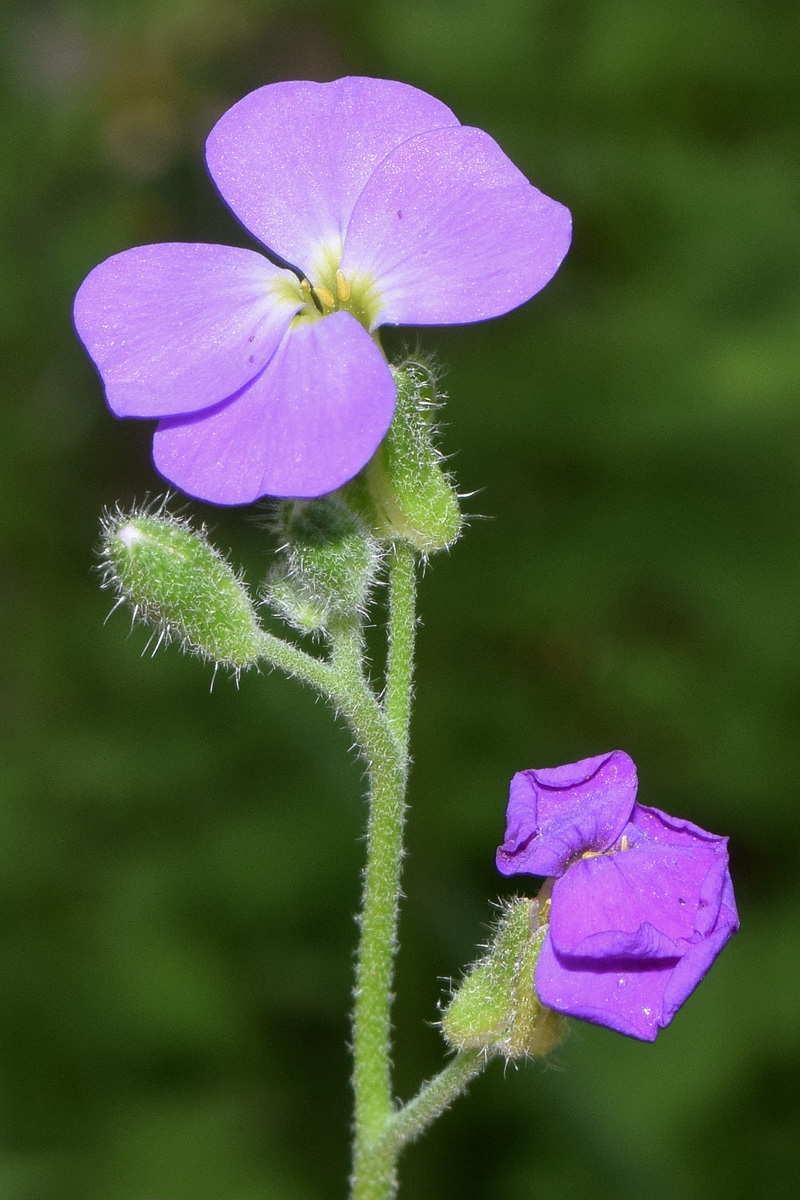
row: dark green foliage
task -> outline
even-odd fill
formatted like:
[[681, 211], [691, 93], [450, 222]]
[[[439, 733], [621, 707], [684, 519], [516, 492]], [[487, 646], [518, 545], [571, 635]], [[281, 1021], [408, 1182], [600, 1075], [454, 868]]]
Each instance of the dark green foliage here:
[[[150, 465], [148, 423], [114, 421], [70, 325], [71, 294], [100, 258], [138, 243], [173, 240], [252, 244], [208, 184], [201, 159], [204, 134], [231, 100], [272, 79], [363, 73], [404, 79], [439, 95], [466, 122], [487, 129], [536, 184], [574, 209], [575, 246], [556, 279], [530, 305], [497, 322], [419, 335], [447, 370], [442, 443], [473, 519], [451, 554], [434, 559], [421, 585], [420, 666], [397, 1014], [399, 1088], [407, 1095], [443, 1060], [436, 1020], [442, 977], [460, 977], [504, 887], [493, 866], [511, 773], [624, 747], [639, 764], [640, 800], [729, 834], [743, 929], [654, 1047], [589, 1028], [573, 1034], [553, 1056], [563, 1069], [490, 1070], [405, 1160], [403, 1200], [515, 1200], [590, 1195], [596, 1200], [784, 1200], [798, 1175], [797, 1057], [800, 1046], [800, 801], [800, 250], [797, 77], [800, 12], [795, 0], [375, 0], [375, 4], [188, 0], [6, 5], [2, 44], [0, 311], [5, 369], [0, 518], [3, 540], [2, 776], [0, 780], [0, 990], [3, 1118], [0, 1193], [19, 1200], [331, 1200], [343, 1196], [350, 1115], [345, 1048], [363, 827], [360, 767], [326, 708], [295, 684], [251, 672], [236, 686], [174, 649], [140, 659], [146, 636], [109, 609], [91, 565], [100, 510], [162, 488]], [[243, 513], [191, 506], [255, 589], [270, 566], [264, 530]]]

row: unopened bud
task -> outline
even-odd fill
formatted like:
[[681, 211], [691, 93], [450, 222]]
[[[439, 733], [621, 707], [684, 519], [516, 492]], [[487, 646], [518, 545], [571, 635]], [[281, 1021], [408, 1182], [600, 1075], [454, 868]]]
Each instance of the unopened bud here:
[[452, 1047], [459, 1050], [468, 1049], [499, 1053], [508, 1059], [545, 1056], [560, 1042], [566, 1030], [566, 1019], [541, 1004], [536, 993], [534, 977], [540, 950], [548, 931], [547, 923], [539, 924], [539, 901], [519, 898], [508, 903], [503, 912], [488, 953], [470, 969], [445, 1009], [441, 1023], [445, 1038]]
[[363, 611], [378, 569], [380, 558], [379, 547], [362, 519], [349, 509], [339, 495], [328, 495], [312, 500], [283, 502], [279, 507], [276, 521], [278, 533], [283, 542], [278, 562], [265, 590], [266, 603], [277, 613], [304, 633], [327, 628], [332, 620]]
[[438, 402], [433, 371], [421, 362], [410, 360], [392, 368], [397, 387], [396, 409], [392, 424], [380, 447], [360, 476], [345, 490], [369, 520], [377, 536], [389, 539], [399, 538], [410, 543], [424, 555], [446, 548], [457, 539], [461, 526], [461, 516], [456, 492], [442, 465], [442, 457], [435, 445], [434, 413]]
[[128, 602], [137, 618], [154, 628], [160, 643], [173, 640], [215, 662], [240, 671], [258, 659], [260, 628], [248, 591], [227, 561], [208, 541], [204, 532], [193, 530], [187, 522], [160, 509], [157, 513], [142, 511], [127, 514], [118, 510], [105, 516], [102, 531], [102, 565], [105, 586], [114, 589], [119, 603]]

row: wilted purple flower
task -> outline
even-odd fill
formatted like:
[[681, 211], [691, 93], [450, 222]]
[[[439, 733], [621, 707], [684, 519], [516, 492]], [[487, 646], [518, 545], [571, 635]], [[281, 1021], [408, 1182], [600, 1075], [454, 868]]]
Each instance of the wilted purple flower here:
[[246, 228], [295, 271], [279, 267], [255, 251], [213, 245], [168, 243], [127, 250], [98, 265], [82, 284], [74, 304], [77, 329], [104, 380], [109, 405], [118, 416], [161, 417], [154, 441], [154, 462], [161, 473], [188, 493], [220, 504], [239, 504], [267, 495], [314, 496], [334, 489], [355, 475], [372, 456], [391, 422], [395, 400], [395, 382], [373, 334], [381, 324], [465, 323], [500, 315], [529, 299], [547, 283], [565, 255], [570, 239], [569, 211], [534, 188], [485, 132], [463, 126], [444, 104], [407, 84], [366, 78], [345, 78], [329, 83], [287, 82], [268, 85], [244, 97], [220, 119], [207, 140], [207, 166], [223, 198]]
[[728, 866], [727, 841], [689, 823], [636, 803], [636, 767], [625, 753], [617, 751], [562, 767], [518, 772], [511, 782], [505, 843], [497, 850], [497, 868], [505, 875], [524, 873], [554, 877], [548, 932], [537, 964], [535, 984], [541, 1003], [562, 1013], [607, 1026], [629, 1036], [652, 1041], [694, 989], [739, 924]]

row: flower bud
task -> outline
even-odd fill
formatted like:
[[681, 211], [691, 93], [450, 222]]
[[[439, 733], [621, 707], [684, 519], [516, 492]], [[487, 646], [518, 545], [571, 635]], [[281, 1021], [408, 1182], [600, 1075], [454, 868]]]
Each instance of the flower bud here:
[[332, 620], [363, 611], [381, 559], [378, 545], [366, 528], [363, 520], [350, 510], [340, 496], [331, 494], [312, 500], [282, 502], [278, 509], [276, 521], [278, 533], [283, 542], [278, 563], [267, 583], [265, 601], [279, 615], [304, 633], [327, 628]]
[[438, 403], [433, 373], [429, 367], [417, 361], [409, 360], [392, 369], [397, 387], [396, 411], [391, 426], [380, 447], [360, 476], [346, 488], [348, 495], [369, 520], [377, 536], [389, 539], [398, 538], [409, 542], [424, 555], [446, 548], [457, 539], [461, 526], [461, 516], [456, 492], [442, 465], [442, 457], [434, 444], [435, 428], [431, 417]]
[[158, 644], [171, 639], [211, 660], [238, 671], [253, 664], [259, 656], [260, 627], [247, 589], [226, 560], [208, 541], [204, 531], [195, 531], [186, 521], [160, 510], [156, 513], [143, 511], [127, 514], [118, 510], [105, 516], [102, 529], [102, 565], [105, 586], [115, 590], [119, 603], [128, 602], [135, 616], [158, 631]]
[[548, 925], [539, 923], [539, 901], [519, 897], [506, 904], [487, 955], [472, 966], [451, 999], [443, 1015], [441, 1026], [447, 1042], [457, 1050], [471, 1049], [502, 1054], [507, 1059], [545, 1056], [558, 1044], [566, 1031], [566, 1019], [540, 1004], [534, 985], [535, 970], [540, 950], [548, 931]]

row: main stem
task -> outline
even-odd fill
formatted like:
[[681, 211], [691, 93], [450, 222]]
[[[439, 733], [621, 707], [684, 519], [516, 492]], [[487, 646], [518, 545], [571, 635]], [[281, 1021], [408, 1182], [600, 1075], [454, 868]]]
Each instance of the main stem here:
[[365, 675], [362, 633], [358, 619], [344, 620], [332, 633], [331, 659], [325, 662], [265, 632], [262, 637], [262, 652], [266, 660], [305, 681], [330, 698], [347, 719], [367, 763], [369, 779], [369, 816], [353, 1024], [355, 1116], [351, 1200], [392, 1200], [397, 1190], [397, 1159], [403, 1147], [420, 1135], [484, 1067], [489, 1057], [478, 1051], [461, 1052], [405, 1106], [395, 1108], [391, 1080], [391, 1019], [393, 964], [396, 949], [407, 776], [409, 767], [408, 740], [412, 694], [416, 579], [414, 550], [402, 543], [392, 548], [389, 566], [388, 654], [383, 702], [378, 701]]
[[396, 1193], [396, 1161], [399, 1148], [389, 1144], [384, 1137], [394, 1112], [391, 1078], [391, 1006], [394, 956], [396, 952], [406, 788], [408, 769], [408, 731], [411, 702], [415, 616], [415, 551], [402, 543], [392, 548], [389, 569], [389, 643], [380, 736], [358, 737], [369, 766], [370, 807], [361, 917], [361, 936], [357, 962], [353, 1032], [355, 1131], [351, 1200], [389, 1200]]

